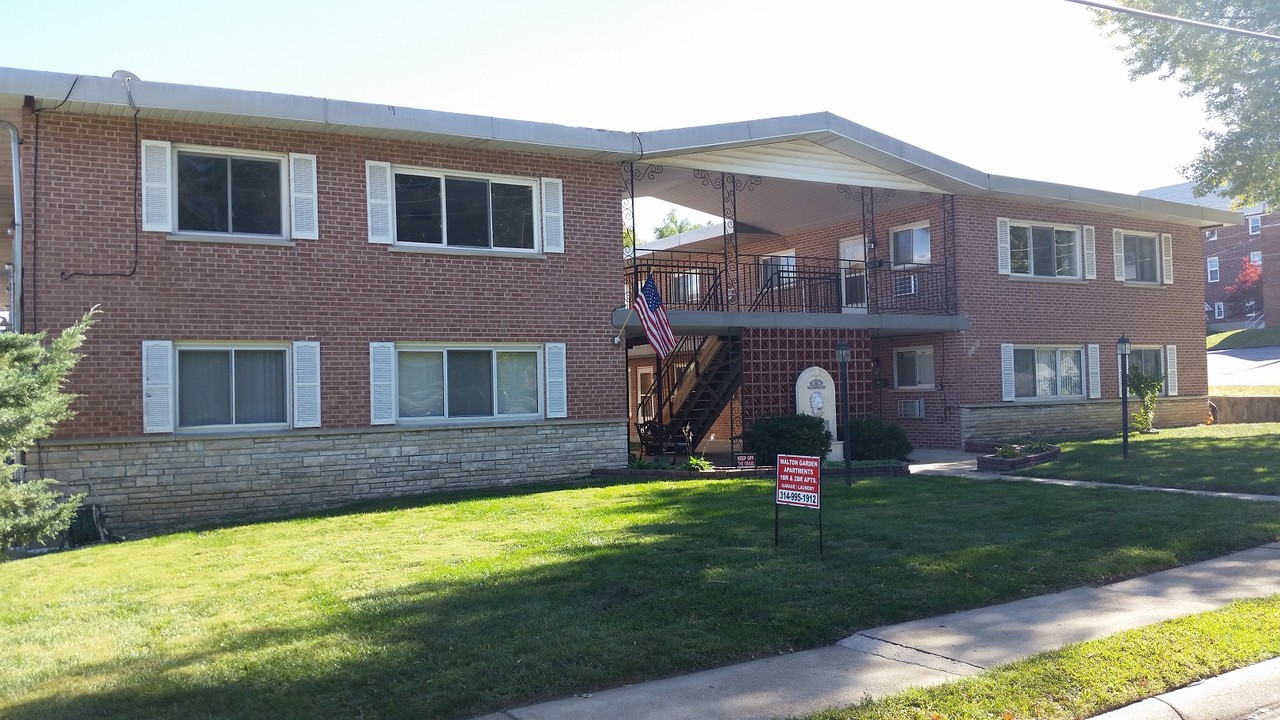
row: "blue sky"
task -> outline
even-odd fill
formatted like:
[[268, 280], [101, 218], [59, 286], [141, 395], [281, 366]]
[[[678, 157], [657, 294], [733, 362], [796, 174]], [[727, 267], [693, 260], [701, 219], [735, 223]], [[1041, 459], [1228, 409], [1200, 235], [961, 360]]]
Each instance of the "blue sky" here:
[[[621, 130], [670, 128], [826, 110], [985, 172], [1128, 192], [1182, 181], [1177, 168], [1194, 158], [1205, 122], [1199, 101], [1180, 97], [1178, 85], [1149, 78], [1130, 83], [1115, 40], [1103, 37], [1087, 8], [1064, 0], [848, 0], [840, 1], [680, 0], [533, 0], [286, 2], [233, 0], [198, 3], [72, 1], [16, 4], [6, 10], [6, 41], [0, 45], [0, 66], [100, 75], [124, 68], [148, 80], [309, 95]], [[651, 219], [640, 218], [641, 236]]]

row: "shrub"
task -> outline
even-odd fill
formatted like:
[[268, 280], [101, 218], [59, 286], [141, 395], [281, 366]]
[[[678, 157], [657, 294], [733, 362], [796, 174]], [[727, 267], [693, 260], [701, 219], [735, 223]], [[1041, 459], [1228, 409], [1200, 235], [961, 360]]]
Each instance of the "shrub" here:
[[690, 456], [686, 462], [681, 467], [681, 469], [697, 471], [708, 471], [714, 469], [713, 463], [703, 457], [698, 457]]
[[1151, 432], [1154, 425], [1154, 417], [1158, 395], [1164, 383], [1164, 377], [1157, 373], [1149, 375], [1143, 372], [1137, 365], [1129, 367], [1128, 378], [1128, 386], [1131, 393], [1140, 399], [1139, 408], [1133, 413], [1134, 428], [1139, 432]]
[[994, 453], [996, 457], [1003, 458], [1016, 458], [1021, 454], [1018, 446], [1007, 444], [998, 447]]
[[757, 463], [763, 465], [776, 465], [778, 454], [786, 454], [825, 457], [831, 452], [832, 436], [826, 428], [822, 418], [808, 415], [785, 415], [763, 418], [754, 422], [744, 434], [744, 439], [756, 456]]
[[913, 448], [907, 437], [905, 430], [896, 424], [886, 423], [877, 418], [851, 418], [848, 436], [850, 444], [850, 458], [857, 460], [907, 460]]
[[1024, 452], [1030, 454], [1040, 453], [1046, 451], [1050, 448], [1050, 444], [1044, 440], [1036, 439], [1034, 440], [1030, 440], [1024, 444], [1023, 449]]

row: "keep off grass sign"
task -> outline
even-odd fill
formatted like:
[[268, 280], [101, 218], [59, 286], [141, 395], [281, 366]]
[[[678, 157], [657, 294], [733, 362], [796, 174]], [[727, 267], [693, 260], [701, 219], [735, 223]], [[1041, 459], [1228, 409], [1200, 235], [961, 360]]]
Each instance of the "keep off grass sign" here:
[[777, 504], [820, 509], [820, 487], [821, 459], [817, 457], [788, 455], [779, 455], [777, 461], [776, 500]]

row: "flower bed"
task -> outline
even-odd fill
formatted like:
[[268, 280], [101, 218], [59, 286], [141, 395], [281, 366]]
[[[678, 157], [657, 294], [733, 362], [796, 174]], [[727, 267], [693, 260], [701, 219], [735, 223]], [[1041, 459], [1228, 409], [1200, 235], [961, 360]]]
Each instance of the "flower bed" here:
[[1051, 445], [1046, 449], [1039, 452], [1025, 452], [1022, 446], [1013, 446], [1018, 449], [1019, 454], [1013, 457], [1002, 457], [996, 453], [980, 456], [977, 460], [977, 467], [979, 471], [1007, 472], [1046, 462], [1059, 456], [1061, 452], [1059, 447]]

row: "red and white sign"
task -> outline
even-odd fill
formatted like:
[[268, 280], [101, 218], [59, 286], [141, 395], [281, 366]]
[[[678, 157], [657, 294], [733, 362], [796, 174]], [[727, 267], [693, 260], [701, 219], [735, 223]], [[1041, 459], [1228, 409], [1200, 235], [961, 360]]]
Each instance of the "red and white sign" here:
[[820, 509], [820, 489], [821, 459], [817, 457], [788, 455], [779, 455], [777, 459], [776, 504], [787, 505]]

